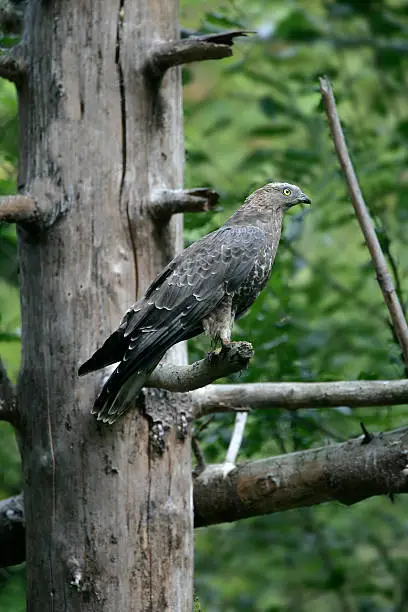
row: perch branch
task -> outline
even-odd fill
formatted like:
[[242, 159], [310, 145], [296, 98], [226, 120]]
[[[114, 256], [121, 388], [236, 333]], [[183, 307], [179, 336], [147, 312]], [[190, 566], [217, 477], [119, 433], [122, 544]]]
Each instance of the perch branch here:
[[31, 222], [39, 220], [39, 213], [33, 198], [23, 195], [12, 195], [0, 197], [0, 223], [8, 223]]
[[272, 383], [223, 384], [211, 385], [197, 389], [191, 393], [195, 406], [195, 418], [216, 412], [243, 411], [249, 406], [253, 409], [272, 409], [281, 408], [292, 410], [303, 408], [332, 407], [345, 406], [354, 407], [397, 405], [408, 404], [408, 379], [383, 381], [350, 381], [303, 383], [298, 382]]
[[187, 190], [180, 189], [174, 190], [158, 190], [154, 192], [151, 200], [150, 209], [151, 215], [156, 219], [167, 219], [174, 214], [188, 212], [200, 212], [213, 210], [218, 202], [220, 196], [217, 192], [207, 188], [198, 188]]
[[14, 386], [12, 384], [8, 376], [2, 361], [0, 359], [0, 421], [14, 422], [16, 402]]
[[20, 495], [0, 501], [0, 568], [6, 567], [22, 563], [25, 559], [25, 537], [23, 497], [21, 493]]
[[216, 59], [220, 59], [232, 56], [233, 53], [232, 48], [234, 42], [234, 38], [245, 36], [251, 32], [245, 31], [232, 31], [224, 33], [207, 35], [162, 43], [154, 48], [147, 62], [147, 72], [157, 78], [161, 78], [168, 68], [192, 62]]
[[232, 342], [229, 346], [221, 348], [222, 350], [209, 353], [205, 359], [196, 362], [191, 365], [183, 366], [178, 366], [164, 363], [159, 365], [150, 376], [145, 386], [160, 388], [175, 392], [185, 392], [194, 390], [209, 384], [217, 379], [240, 371], [246, 368], [254, 353], [251, 343], [245, 342]]
[[255, 461], [227, 469], [225, 464], [208, 466], [194, 481], [194, 514], [196, 527], [229, 521], [234, 521], [244, 518], [318, 504], [329, 501], [337, 501], [350, 505], [372, 496], [394, 493], [408, 493], [408, 427], [383, 434], [375, 434], [369, 444], [362, 444], [362, 437], [337, 445], [293, 453]]
[[14, 83], [18, 84], [26, 73], [27, 68], [26, 63], [23, 57], [23, 48], [21, 44], [17, 44], [9, 50], [7, 49], [0, 49], [0, 78], [4, 78]]
[[406, 367], [408, 368], [408, 327], [391, 276], [368, 210], [362, 195], [358, 181], [350, 158], [337, 111], [334, 95], [330, 82], [325, 78], [320, 78], [320, 86], [324, 105], [335, 147], [346, 181], [353, 205], [376, 270], [377, 279], [383, 294], [393, 325], [399, 343], [401, 347]]

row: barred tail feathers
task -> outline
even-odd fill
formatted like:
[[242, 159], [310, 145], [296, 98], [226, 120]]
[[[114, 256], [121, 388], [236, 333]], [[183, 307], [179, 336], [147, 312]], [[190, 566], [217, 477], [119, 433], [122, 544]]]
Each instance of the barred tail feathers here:
[[105, 423], [112, 424], [132, 407], [138, 395], [151, 373], [162, 359], [163, 355], [160, 355], [148, 364], [144, 363], [143, 369], [129, 372], [121, 372], [116, 369], [108, 379], [96, 400], [91, 412], [97, 415], [97, 420], [101, 421]]

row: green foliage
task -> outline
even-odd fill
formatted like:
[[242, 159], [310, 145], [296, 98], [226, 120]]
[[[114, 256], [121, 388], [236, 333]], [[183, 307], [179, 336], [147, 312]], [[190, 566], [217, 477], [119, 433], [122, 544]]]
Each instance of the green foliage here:
[[[208, 185], [222, 192], [224, 211], [216, 215], [190, 215], [186, 220], [187, 238], [193, 240], [220, 224], [251, 190], [272, 179], [298, 183], [312, 199], [312, 209], [294, 211], [288, 219], [269, 285], [248, 315], [236, 325], [235, 336], [252, 340], [256, 353], [248, 371], [230, 381], [378, 379], [405, 376], [400, 351], [389, 330], [387, 312], [338, 166], [320, 99], [318, 75], [328, 75], [332, 80], [350, 151], [381, 241], [395, 275], [400, 297], [406, 302], [408, 261], [405, 250], [408, 216], [408, 108], [406, 104], [408, 56], [408, 6], [403, 0], [327, 1], [205, 1], [205, 16], [202, 3], [185, 0], [182, 4], [183, 26], [205, 32], [234, 26], [257, 31], [259, 35], [237, 43], [234, 58], [222, 62], [201, 64], [189, 69], [185, 87], [186, 176], [189, 187]], [[205, 611], [346, 610], [408, 610], [407, 567], [403, 552], [408, 540], [405, 526], [406, 501], [399, 498], [394, 506], [386, 498], [369, 500], [349, 509], [333, 504], [203, 529], [196, 534], [196, 589]], [[341, 441], [360, 432], [360, 419], [374, 432], [403, 425], [405, 408], [351, 409], [342, 406], [332, 411], [304, 410], [295, 414], [274, 410], [250, 414], [240, 459], [251, 459]], [[223, 460], [234, 422], [232, 415], [218, 415], [198, 433], [208, 461]], [[201, 338], [191, 344], [191, 357], [197, 358], [208, 346]]]
[[[270, 283], [248, 315], [236, 325], [235, 336], [252, 340], [257, 354], [247, 372], [230, 379], [236, 382], [397, 378], [405, 375], [401, 358], [387, 323], [387, 313], [337, 163], [320, 100], [318, 76], [326, 73], [332, 80], [350, 150], [381, 241], [394, 272], [401, 297], [406, 302], [408, 285], [408, 261], [405, 248], [408, 225], [408, 78], [408, 9], [406, 0], [251, 0], [182, 0], [182, 26], [202, 32], [241, 28], [259, 33], [237, 42], [234, 58], [220, 62], [207, 62], [184, 69], [186, 156], [186, 180], [188, 187], [209, 186], [221, 192], [223, 211], [186, 217], [186, 239], [189, 243], [219, 225], [251, 190], [272, 179], [298, 183], [313, 200], [312, 209], [293, 211], [288, 218]], [[408, 609], [408, 578], [406, 514], [407, 502], [400, 496], [393, 505], [387, 498], [373, 498], [350, 508], [333, 503], [199, 530], [196, 535], [196, 606], [206, 612], [351, 611], [402, 611]], [[295, 414], [274, 410], [250, 414], [240, 459], [262, 457], [343, 440], [360, 433], [359, 420], [373, 431], [392, 429], [403, 424], [405, 408], [350, 409], [342, 406], [331, 410], [303, 410]], [[19, 315], [14, 228], [0, 227], [0, 353], [15, 379], [19, 362]], [[0, 82], [0, 194], [14, 191], [17, 144], [14, 88]], [[0, 425], [0, 492], [3, 498], [18, 491], [20, 484], [18, 455], [10, 427]], [[223, 460], [234, 421], [233, 415], [217, 415], [198, 433], [208, 462]], [[0, 612], [22, 611], [23, 576], [21, 568], [0, 574]], [[203, 339], [191, 343], [191, 359], [199, 358], [208, 347]]]

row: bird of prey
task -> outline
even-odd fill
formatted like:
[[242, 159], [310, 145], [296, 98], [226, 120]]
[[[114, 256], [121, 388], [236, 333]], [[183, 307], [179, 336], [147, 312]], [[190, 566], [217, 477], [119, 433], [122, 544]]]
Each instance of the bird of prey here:
[[205, 332], [216, 343], [227, 345], [230, 341], [233, 322], [248, 310], [268, 281], [281, 234], [283, 215], [286, 210], [299, 203], [310, 203], [309, 199], [297, 186], [286, 183], [268, 183], [250, 195], [239, 209], [218, 229], [192, 244], [170, 262], [151, 284], [144, 296], [127, 311], [118, 328], [79, 370], [79, 376], [119, 362], [97, 398], [92, 411], [99, 420], [111, 424], [129, 408], [130, 400], [136, 396], [149, 376], [171, 346]]

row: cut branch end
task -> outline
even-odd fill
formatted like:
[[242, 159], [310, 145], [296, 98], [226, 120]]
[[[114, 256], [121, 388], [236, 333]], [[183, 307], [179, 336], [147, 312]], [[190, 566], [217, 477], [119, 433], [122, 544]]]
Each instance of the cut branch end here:
[[161, 78], [169, 68], [187, 63], [199, 61], [219, 59], [232, 56], [233, 53], [232, 48], [235, 38], [245, 36], [252, 32], [246, 31], [231, 31], [223, 33], [208, 35], [163, 43], [155, 47], [150, 56], [146, 65], [148, 74], [155, 78]]
[[150, 211], [153, 218], [157, 220], [168, 220], [173, 214], [189, 212], [205, 212], [214, 210], [219, 200], [219, 194], [214, 190], [207, 188], [197, 188], [188, 190], [179, 189], [173, 190], [159, 190], [155, 191], [151, 200], [151, 206]]
[[8, 196], [0, 197], [0, 223], [10, 223], [33, 222], [37, 222], [40, 218], [40, 214], [34, 199], [25, 195], [12, 195]]

